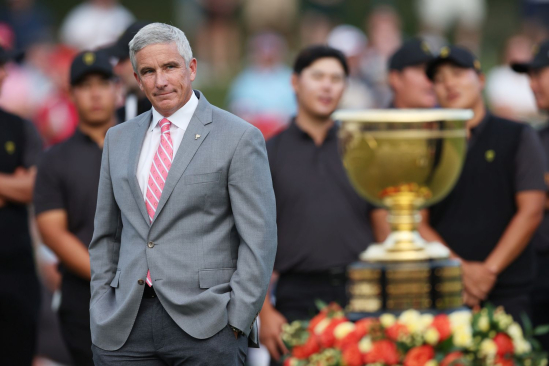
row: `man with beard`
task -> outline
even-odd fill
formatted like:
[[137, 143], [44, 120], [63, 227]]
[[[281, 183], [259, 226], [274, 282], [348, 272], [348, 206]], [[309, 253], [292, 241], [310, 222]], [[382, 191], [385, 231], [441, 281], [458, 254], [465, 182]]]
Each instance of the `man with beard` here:
[[272, 305], [271, 296], [267, 296], [260, 314], [260, 339], [271, 355], [273, 365], [277, 365], [281, 355], [287, 351], [281, 339], [282, 326], [297, 319], [311, 318], [317, 311], [314, 300], [334, 301], [343, 306], [347, 303], [346, 288], [346, 266], [357, 260], [359, 255], [373, 239], [370, 217], [371, 206], [356, 193], [348, 180], [338, 153], [337, 140], [338, 126], [331, 117], [345, 90], [348, 68], [344, 55], [339, 51], [326, 46], [313, 46], [303, 50], [296, 59], [291, 80], [298, 104], [298, 113], [287, 128], [266, 143], [277, 204], [278, 249], [274, 267], [274, 278], [279, 277], [274, 294], [277, 303]]
[[452, 192], [443, 200], [430, 208], [420, 227], [420, 232], [426, 240], [437, 240], [447, 245], [452, 251], [452, 256], [461, 260], [464, 286], [464, 302], [472, 307], [488, 302], [497, 306], [501, 305], [518, 321], [522, 313], [531, 314], [529, 291], [534, 279], [534, 251], [529, 242], [542, 218], [546, 186], [543, 179], [544, 164], [542, 147], [533, 129], [527, 125], [499, 118], [488, 112], [482, 97], [485, 80], [479, 62], [474, 55], [464, 48], [453, 46], [442, 49], [440, 55], [430, 63], [426, 71], [428, 77], [433, 81], [439, 104], [445, 108], [460, 108], [474, 110], [474, 117], [466, 123], [468, 138], [468, 150], [462, 173]]
[[53, 250], [60, 260], [62, 273], [61, 302], [58, 313], [62, 334], [75, 365], [93, 365], [91, 345], [89, 306], [90, 296], [90, 260], [87, 248], [91, 240], [93, 231], [103, 144], [107, 130], [116, 124], [115, 110], [117, 88], [112, 68], [105, 54], [93, 52], [83, 52], [75, 57], [71, 67], [70, 77], [72, 98], [79, 113], [79, 125], [74, 135], [64, 142], [54, 146], [45, 153], [39, 165], [35, 189], [34, 202], [38, 227], [45, 244]]

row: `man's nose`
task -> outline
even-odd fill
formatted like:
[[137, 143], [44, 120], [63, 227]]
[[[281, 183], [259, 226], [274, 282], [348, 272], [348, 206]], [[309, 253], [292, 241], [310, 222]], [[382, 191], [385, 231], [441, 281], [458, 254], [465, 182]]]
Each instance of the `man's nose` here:
[[167, 79], [165, 75], [162, 71], [161, 71], [156, 74], [156, 81], [155, 79], [156, 84], [156, 88], [161, 89], [165, 88], [167, 85]]

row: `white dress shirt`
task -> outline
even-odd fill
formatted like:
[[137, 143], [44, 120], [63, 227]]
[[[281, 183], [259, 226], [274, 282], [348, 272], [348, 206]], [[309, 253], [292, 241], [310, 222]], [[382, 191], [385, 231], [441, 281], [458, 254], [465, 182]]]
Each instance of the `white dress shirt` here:
[[[144, 140], [141, 151], [136, 175], [143, 195], [143, 200], [145, 200], [147, 190], [149, 175], [154, 156], [160, 144], [161, 130], [159, 123], [164, 117], [152, 107], [152, 119]], [[198, 99], [193, 91], [189, 101], [182, 107], [167, 119], [171, 122], [170, 133], [173, 145], [173, 154], [175, 158], [185, 132], [198, 104]]]

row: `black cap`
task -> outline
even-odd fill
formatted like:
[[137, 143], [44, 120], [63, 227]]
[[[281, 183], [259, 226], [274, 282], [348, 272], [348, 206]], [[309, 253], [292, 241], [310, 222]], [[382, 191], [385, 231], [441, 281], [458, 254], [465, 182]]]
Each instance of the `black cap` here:
[[401, 70], [407, 67], [427, 63], [435, 59], [426, 41], [416, 38], [414, 38], [407, 41], [393, 54], [389, 60], [389, 70]]
[[513, 63], [511, 66], [514, 71], [521, 73], [526, 73], [533, 69], [540, 69], [549, 66], [549, 39], [533, 47], [533, 59], [528, 63]]
[[72, 86], [80, 82], [83, 78], [89, 74], [95, 73], [102, 74], [110, 78], [114, 76], [113, 68], [109, 60], [109, 57], [103, 51], [85, 51], [78, 54], [73, 60], [70, 71], [70, 82]]
[[129, 43], [133, 38], [138, 31], [145, 26], [151, 23], [147, 21], [136, 21], [128, 27], [118, 39], [115, 43], [108, 47], [104, 48], [104, 50], [108, 55], [109, 57], [113, 57], [121, 60], [129, 58]]
[[451, 63], [460, 67], [474, 69], [477, 73], [482, 73], [480, 62], [473, 53], [465, 48], [458, 46], [451, 46], [447, 47], [443, 47], [437, 57], [428, 64], [426, 71], [427, 76], [430, 80], [434, 80], [434, 75], [438, 66], [444, 63]]
[[21, 61], [24, 56], [24, 53], [20, 51], [8, 50], [7, 50], [1, 46], [0, 47], [0, 65], [2, 65], [12, 60], [17, 62]]

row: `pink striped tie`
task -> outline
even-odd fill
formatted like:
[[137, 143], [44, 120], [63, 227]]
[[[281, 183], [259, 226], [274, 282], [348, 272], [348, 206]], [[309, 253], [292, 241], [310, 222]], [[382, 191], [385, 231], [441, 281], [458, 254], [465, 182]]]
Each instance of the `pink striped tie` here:
[[[170, 131], [171, 122], [165, 118], [159, 122], [161, 129], [161, 137], [159, 146], [154, 156], [149, 175], [146, 197], [145, 201], [147, 212], [149, 216], [150, 222], [152, 222], [170, 169], [173, 161], [173, 146]], [[149, 270], [147, 273], [146, 283], [151, 287], [153, 286]]]

